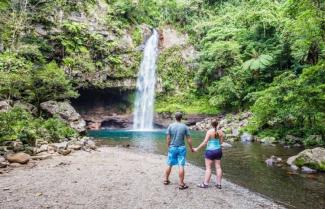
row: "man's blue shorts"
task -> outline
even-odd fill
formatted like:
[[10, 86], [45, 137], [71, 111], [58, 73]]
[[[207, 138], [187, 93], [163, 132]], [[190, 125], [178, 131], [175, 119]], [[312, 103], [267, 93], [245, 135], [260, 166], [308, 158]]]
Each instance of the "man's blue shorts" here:
[[167, 164], [170, 166], [177, 165], [181, 166], [185, 166], [186, 158], [186, 147], [184, 146], [171, 146], [170, 148], [169, 146], [168, 155]]

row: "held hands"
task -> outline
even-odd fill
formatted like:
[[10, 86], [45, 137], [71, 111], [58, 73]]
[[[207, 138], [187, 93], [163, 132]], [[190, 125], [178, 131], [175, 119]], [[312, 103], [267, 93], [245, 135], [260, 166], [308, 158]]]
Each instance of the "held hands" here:
[[197, 152], [198, 150], [198, 148], [192, 148], [191, 151], [193, 152]]

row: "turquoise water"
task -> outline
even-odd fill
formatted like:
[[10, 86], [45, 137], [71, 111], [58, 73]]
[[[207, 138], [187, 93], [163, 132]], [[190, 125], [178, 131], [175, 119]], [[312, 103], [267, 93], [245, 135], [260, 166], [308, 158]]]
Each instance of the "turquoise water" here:
[[[308, 209], [313, 208], [318, 209], [325, 208], [325, 177], [324, 173], [318, 174], [293, 174], [288, 167], [267, 167], [264, 161], [272, 155], [280, 157], [286, 161], [287, 158], [298, 153], [301, 149], [298, 148], [286, 149], [281, 146], [268, 146], [257, 143], [246, 143], [238, 142], [233, 144], [233, 147], [229, 148], [223, 150], [223, 154], [222, 165], [224, 173], [224, 177], [237, 184], [264, 195], [283, 204], [287, 207], [294, 208]], [[167, 149], [164, 130], [160, 130], [148, 132], [118, 130], [102, 130], [98, 131], [92, 131], [88, 134], [98, 139], [98, 143], [112, 146], [123, 145], [127, 145], [144, 152], [151, 152], [166, 155]], [[187, 157], [188, 161], [200, 167], [204, 168], [204, 164], [203, 151], [196, 153], [188, 153]], [[204, 132], [191, 132], [194, 146], [198, 145], [202, 141], [204, 136]]]

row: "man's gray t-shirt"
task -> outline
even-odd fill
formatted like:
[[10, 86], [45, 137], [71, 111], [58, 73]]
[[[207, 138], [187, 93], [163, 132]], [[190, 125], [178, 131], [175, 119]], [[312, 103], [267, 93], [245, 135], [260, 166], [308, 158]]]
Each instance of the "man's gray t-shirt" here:
[[167, 134], [170, 135], [171, 139], [171, 143], [170, 146], [185, 146], [185, 144], [184, 140], [185, 136], [190, 136], [189, 129], [185, 124], [177, 122], [174, 123], [169, 125], [168, 129], [167, 130]]

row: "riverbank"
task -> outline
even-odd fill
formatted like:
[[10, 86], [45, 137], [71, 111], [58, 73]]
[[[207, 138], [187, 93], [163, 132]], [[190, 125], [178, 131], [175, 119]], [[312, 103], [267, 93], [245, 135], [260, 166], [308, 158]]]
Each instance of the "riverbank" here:
[[178, 191], [176, 169], [172, 172], [171, 180], [172, 184], [167, 186], [162, 184], [165, 161], [165, 156], [139, 152], [131, 149], [112, 147], [102, 147], [95, 151], [90, 153], [82, 151], [75, 152], [68, 156], [58, 156], [48, 160], [40, 161], [35, 168], [18, 168], [13, 172], [0, 175], [0, 208], [217, 208], [284, 208], [270, 200], [248, 190], [224, 180], [222, 190], [217, 190], [212, 187], [206, 190], [197, 188], [196, 184], [202, 181], [204, 170], [190, 164], [186, 166], [186, 181], [190, 188], [183, 191]]

